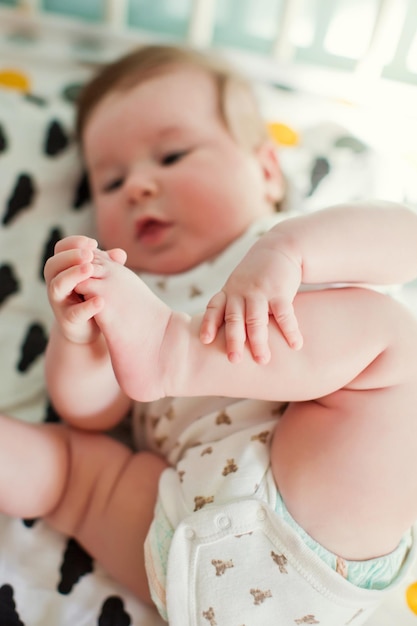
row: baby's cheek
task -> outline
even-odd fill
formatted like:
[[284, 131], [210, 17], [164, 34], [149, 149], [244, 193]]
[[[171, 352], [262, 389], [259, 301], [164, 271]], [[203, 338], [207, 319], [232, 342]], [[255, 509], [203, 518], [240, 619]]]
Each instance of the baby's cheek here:
[[124, 222], [122, 209], [113, 203], [109, 204], [101, 202], [100, 204], [96, 206], [95, 215], [96, 228], [99, 241], [99, 245], [103, 248], [108, 249], [116, 246], [120, 242], [116, 241], [120, 238], [120, 233]]

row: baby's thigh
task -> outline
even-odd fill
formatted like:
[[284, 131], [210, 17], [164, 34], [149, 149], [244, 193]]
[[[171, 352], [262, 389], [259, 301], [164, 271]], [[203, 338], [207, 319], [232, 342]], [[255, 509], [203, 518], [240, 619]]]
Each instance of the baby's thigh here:
[[68, 434], [69, 455], [71, 459], [66, 488], [58, 507], [48, 516], [47, 521], [58, 530], [77, 539], [86, 549], [112, 576], [146, 602], [150, 602], [147, 578], [144, 565], [143, 545], [153, 517], [160, 476], [167, 466], [164, 460], [154, 454], [146, 452], [134, 453], [127, 447], [105, 435], [78, 431], [69, 429]]
[[388, 553], [395, 549], [404, 534], [417, 518], [417, 481], [415, 445], [417, 434], [417, 420], [414, 415], [417, 394], [407, 387], [400, 385], [380, 390], [341, 391], [334, 403], [306, 402], [291, 405], [277, 426], [271, 448], [271, 460], [274, 476], [283, 499], [290, 513], [302, 528], [329, 551], [351, 560], [368, 559]]

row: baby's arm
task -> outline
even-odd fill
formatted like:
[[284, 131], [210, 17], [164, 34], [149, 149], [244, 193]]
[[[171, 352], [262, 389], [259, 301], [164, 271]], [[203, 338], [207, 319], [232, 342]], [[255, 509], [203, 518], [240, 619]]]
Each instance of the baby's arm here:
[[[85, 299], [76, 293], [77, 286], [93, 275], [94, 267], [92, 261], [97, 243], [93, 240], [86, 237], [69, 237], [57, 243], [54, 256], [49, 259], [45, 266], [45, 275], [50, 303], [55, 315], [55, 323], [52, 329], [46, 353], [46, 364], [45, 368], [48, 391], [54, 406], [63, 419], [70, 423], [87, 428], [107, 429], [122, 419], [131, 402], [120, 389], [115, 378], [105, 340], [94, 319], [94, 315], [100, 311], [104, 303], [100, 297]], [[122, 251], [112, 251], [110, 255], [123, 264], [126, 257]]]
[[222, 290], [211, 299], [203, 319], [200, 336], [204, 343], [212, 342], [221, 325], [225, 322], [227, 354], [232, 362], [240, 361], [245, 340], [247, 336], [254, 359], [260, 363], [267, 363], [271, 355], [268, 345], [268, 326], [269, 314], [274, 317], [289, 345], [296, 349], [301, 347], [302, 339], [292, 305], [293, 299], [301, 283], [312, 284], [337, 282], [385, 284], [405, 282], [413, 277], [417, 266], [417, 215], [403, 206], [386, 202], [369, 202], [336, 206], [303, 216], [286, 219], [275, 226], [255, 244], [230, 276]]

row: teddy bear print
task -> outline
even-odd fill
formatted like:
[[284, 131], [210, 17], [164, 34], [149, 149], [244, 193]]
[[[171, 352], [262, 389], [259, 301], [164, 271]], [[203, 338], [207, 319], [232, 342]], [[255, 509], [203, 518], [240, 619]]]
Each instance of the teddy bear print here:
[[206, 611], [203, 611], [202, 616], [209, 622], [210, 626], [217, 626], [217, 621], [216, 623], [214, 610], [212, 607], [208, 607], [210, 608]]
[[164, 418], [170, 421], [172, 421], [175, 417], [175, 413], [174, 409], [171, 405], [166, 412], [162, 415], [150, 415], [149, 418], [150, 423], [152, 428], [155, 429], [158, 425], [160, 421]]
[[152, 416], [152, 414], [149, 418], [149, 419], [152, 429], [156, 429], [157, 426], [161, 418], [161, 416]]
[[271, 598], [272, 594], [270, 590], [263, 591], [259, 589], [256, 589], [252, 588], [249, 593], [253, 596], [255, 605], [259, 605], [263, 603], [267, 598]]
[[305, 624], [311, 625], [315, 624], [319, 624], [320, 622], [316, 620], [314, 615], [307, 615], [302, 618], [298, 619], [295, 620], [295, 623], [300, 626], [300, 625]]
[[208, 446], [208, 447], [204, 449], [201, 453], [201, 457], [207, 455], [212, 454], [213, 450], [212, 446]]
[[225, 476], [238, 471], [238, 467], [235, 463], [234, 459], [233, 458], [231, 459], [227, 459], [227, 463], [222, 472], [222, 475]]
[[288, 574], [288, 572], [286, 568], [288, 560], [287, 559], [284, 554], [277, 554], [273, 551], [271, 551], [271, 556], [273, 560], [277, 565], [281, 574]]
[[211, 562], [214, 567], [215, 567], [216, 571], [216, 576], [219, 577], [225, 574], [226, 570], [234, 567], [233, 561], [231, 560], [227, 561], [223, 561], [218, 559], [213, 559]]
[[203, 293], [197, 286], [193, 285], [190, 288], [190, 293], [189, 295], [190, 299], [197, 297], [202, 295]]
[[172, 421], [175, 417], [175, 411], [172, 405], [171, 405], [168, 410], [164, 413], [164, 417], [165, 417], [170, 421]]
[[229, 416], [226, 412], [227, 411], [222, 411], [217, 415], [216, 420], [216, 425], [220, 426], [221, 425], [231, 425], [232, 422], [230, 417]]
[[195, 512], [202, 509], [206, 504], [211, 504], [214, 500], [214, 496], [205, 497], [203, 496], [196, 496], [194, 499], [195, 506], [194, 511]]
[[258, 441], [261, 443], [267, 443], [270, 433], [270, 431], [262, 431], [262, 432], [252, 436], [251, 439], [251, 441]]
[[161, 449], [163, 445], [168, 438], [167, 436], [162, 436], [158, 438], [155, 438], [155, 445], [160, 449]]

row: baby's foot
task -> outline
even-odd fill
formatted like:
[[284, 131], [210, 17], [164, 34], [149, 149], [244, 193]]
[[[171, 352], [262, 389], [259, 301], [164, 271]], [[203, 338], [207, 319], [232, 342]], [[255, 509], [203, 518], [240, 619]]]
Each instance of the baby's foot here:
[[82, 283], [77, 291], [86, 297], [98, 296], [103, 298], [104, 302], [102, 309], [95, 317], [97, 323], [105, 337], [115, 374], [122, 389], [133, 399], [144, 401], [153, 400], [165, 396], [163, 374], [166, 368], [161, 361], [161, 350], [167, 328], [173, 311], [154, 295], [138, 276], [124, 266], [111, 260], [106, 252], [96, 251], [94, 258], [94, 274], [92, 278]]

